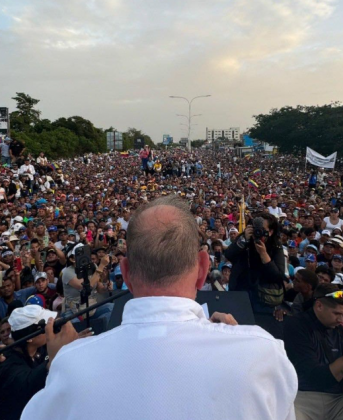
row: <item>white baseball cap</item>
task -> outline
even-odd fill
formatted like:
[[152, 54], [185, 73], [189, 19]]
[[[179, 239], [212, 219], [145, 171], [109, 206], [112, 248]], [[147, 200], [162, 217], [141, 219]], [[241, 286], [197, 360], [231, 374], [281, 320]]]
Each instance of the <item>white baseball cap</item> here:
[[38, 305], [29, 305], [23, 307], [14, 309], [11, 314], [8, 320], [9, 323], [13, 332], [18, 331], [39, 323], [42, 319], [47, 323], [48, 319], [52, 317], [54, 320], [57, 316], [57, 312], [50, 311], [45, 309]]
[[70, 256], [74, 256], [75, 254], [76, 249], [84, 246], [84, 244], [80, 243], [76, 245], [72, 250], [68, 252], [67, 256], [70, 257]]
[[326, 235], [331, 236], [331, 232], [329, 230], [325, 229], [322, 231], [322, 235]]
[[19, 231], [21, 227], [24, 227], [24, 225], [20, 223], [16, 223], [15, 225], [14, 223], [13, 230], [14, 232]]

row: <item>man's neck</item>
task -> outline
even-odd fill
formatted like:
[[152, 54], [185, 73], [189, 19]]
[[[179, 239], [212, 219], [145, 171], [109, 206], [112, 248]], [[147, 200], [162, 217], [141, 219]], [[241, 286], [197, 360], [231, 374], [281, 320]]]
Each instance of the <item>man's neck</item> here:
[[32, 343], [28, 343], [27, 348], [28, 353], [31, 358], [33, 358], [37, 352], [38, 348], [34, 345]]
[[7, 304], [11, 303], [14, 299], [14, 294], [11, 295], [11, 296], [7, 298], [5, 296], [4, 299]]
[[302, 297], [303, 295], [304, 301], [307, 301], [311, 299], [313, 295], [313, 291], [312, 291], [308, 293], [303, 293], [301, 292]]

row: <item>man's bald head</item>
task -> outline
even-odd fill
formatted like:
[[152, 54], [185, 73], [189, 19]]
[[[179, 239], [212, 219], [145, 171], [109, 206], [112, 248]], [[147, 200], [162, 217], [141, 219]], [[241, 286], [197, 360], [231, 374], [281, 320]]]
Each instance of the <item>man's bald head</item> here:
[[141, 206], [132, 217], [129, 224], [127, 234], [127, 256], [130, 269], [130, 277], [133, 282], [137, 279], [147, 284], [165, 287], [181, 279], [182, 275], [189, 272], [197, 263], [199, 247], [198, 228], [195, 220], [185, 203], [175, 196], [168, 196], [157, 199], [145, 206]]

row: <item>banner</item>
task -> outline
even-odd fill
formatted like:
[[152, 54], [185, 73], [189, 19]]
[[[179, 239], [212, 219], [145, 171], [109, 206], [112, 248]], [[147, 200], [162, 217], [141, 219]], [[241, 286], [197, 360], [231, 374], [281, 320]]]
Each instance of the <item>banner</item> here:
[[307, 161], [313, 165], [325, 168], [333, 169], [335, 166], [336, 159], [337, 155], [337, 152], [334, 153], [326, 157], [323, 156], [316, 152], [312, 149], [308, 147], [307, 146], [306, 153], [306, 161]]

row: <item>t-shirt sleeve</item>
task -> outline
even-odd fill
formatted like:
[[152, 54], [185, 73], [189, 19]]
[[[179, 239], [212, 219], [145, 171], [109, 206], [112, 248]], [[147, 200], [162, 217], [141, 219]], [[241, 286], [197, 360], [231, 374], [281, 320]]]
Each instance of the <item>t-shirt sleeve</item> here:
[[73, 272], [69, 270], [67, 270], [63, 273], [62, 278], [62, 283], [66, 285], [75, 277], [76, 277], [76, 274]]

